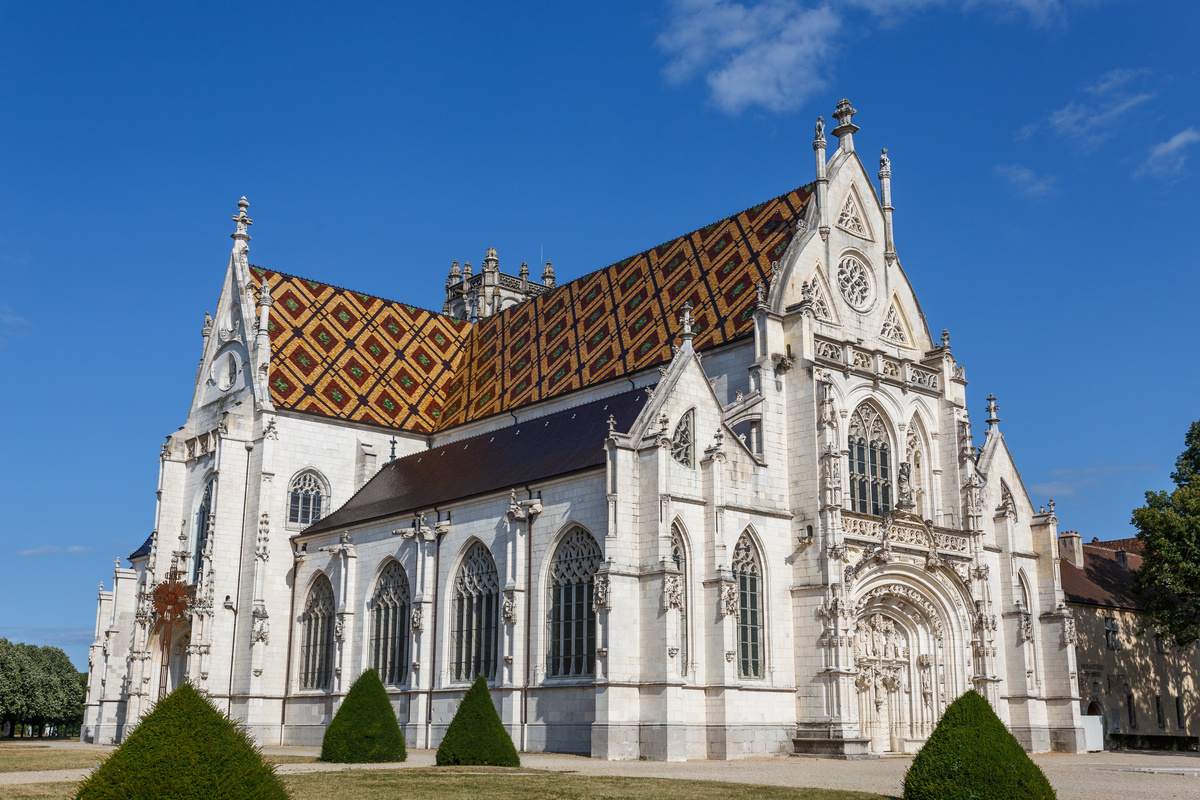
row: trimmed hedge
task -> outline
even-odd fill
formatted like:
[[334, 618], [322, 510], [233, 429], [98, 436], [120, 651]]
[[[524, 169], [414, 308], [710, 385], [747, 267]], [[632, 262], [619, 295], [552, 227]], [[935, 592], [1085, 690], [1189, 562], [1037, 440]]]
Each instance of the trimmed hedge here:
[[905, 775], [903, 800], [1055, 800], [1056, 794], [1041, 770], [1032, 760], [994, 712], [987, 700], [972, 689], [950, 704], [933, 733], [918, 753]]
[[500, 720], [492, 701], [485, 678], [480, 675], [462, 700], [437, 751], [436, 762], [438, 766], [455, 765], [484, 765], [520, 767], [520, 760], [510, 736]]
[[264, 761], [257, 747], [244, 729], [215, 708], [187, 682], [156, 704], [112, 755], [79, 786], [76, 800], [225, 800], [287, 800], [289, 795], [275, 773], [273, 765]]
[[376, 671], [369, 668], [354, 682], [324, 735], [320, 760], [339, 763], [373, 763], [405, 761], [407, 756], [405, 742], [386, 691]]

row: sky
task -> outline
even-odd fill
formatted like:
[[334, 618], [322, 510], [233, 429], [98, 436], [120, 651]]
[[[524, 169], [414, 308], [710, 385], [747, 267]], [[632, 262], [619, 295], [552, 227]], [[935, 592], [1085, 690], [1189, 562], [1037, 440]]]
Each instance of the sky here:
[[133, 551], [153, 529], [159, 443], [186, 420], [206, 311], [215, 307], [227, 263], [238, 197], [251, 201], [251, 263], [439, 310], [451, 260], [478, 262], [494, 246], [504, 271], [550, 258], [561, 283], [813, 180], [812, 125], [845, 95], [858, 108], [856, 145], [871, 173], [880, 147], [892, 158], [896, 248], [936, 338], [945, 327], [965, 371], [977, 432], [988, 393], [997, 395], [1002, 429], [1035, 504], [1056, 500], [1060, 527], [1103, 539], [1131, 536], [1130, 515], [1147, 490], [1165, 488], [1189, 424], [1200, 417], [1195, 324], [1199, 286], [1193, 187], [1200, 174], [1200, 64], [1193, 47], [1200, 11], [1194, 2], [1111, 0], [697, 0], [582, 3], [204, 3], [24, 3], [0, 0], [0, 369], [7, 390], [0, 392], [0, 637], [62, 647], [82, 669], [93, 637], [97, 584], [111, 585], [114, 560]]

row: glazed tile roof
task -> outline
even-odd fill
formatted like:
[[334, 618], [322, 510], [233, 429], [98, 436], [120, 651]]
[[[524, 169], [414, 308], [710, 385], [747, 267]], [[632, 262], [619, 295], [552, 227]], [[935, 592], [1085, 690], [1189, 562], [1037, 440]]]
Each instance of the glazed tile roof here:
[[272, 367], [269, 381], [275, 406], [419, 432], [432, 432], [561, 395], [669, 361], [674, 330], [685, 303], [692, 303], [697, 349], [711, 348], [752, 334], [756, 282], [769, 282], [771, 265], [787, 248], [813, 192], [810, 184], [570, 282], [472, 325], [434, 312], [255, 267], [251, 270], [257, 282], [269, 281], [274, 304], [271, 315]]

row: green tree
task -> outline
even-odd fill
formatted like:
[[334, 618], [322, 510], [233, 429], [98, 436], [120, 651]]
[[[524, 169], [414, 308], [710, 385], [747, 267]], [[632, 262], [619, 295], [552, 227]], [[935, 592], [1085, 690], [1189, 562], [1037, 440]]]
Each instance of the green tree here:
[[270, 763], [266, 763], [247, 732], [215, 708], [187, 682], [156, 704], [112, 755], [79, 786], [75, 800], [162, 800], [286, 800], [289, 796]]
[[0, 719], [15, 725], [32, 725], [39, 734], [45, 725], [74, 725], [81, 719], [85, 690], [80, 681], [79, 674], [64, 652], [58, 647], [41, 647], [0, 639]]
[[436, 762], [438, 766], [455, 765], [485, 765], [519, 767], [520, 761], [510, 736], [500, 720], [492, 701], [485, 678], [481, 674], [461, 701], [437, 751]]
[[401, 762], [406, 760], [406, 747], [394, 710], [377, 672], [369, 668], [354, 682], [325, 733], [320, 757], [322, 761], [341, 763], [370, 763]]
[[1132, 519], [1142, 545], [1143, 566], [1134, 573], [1133, 589], [1142, 595], [1146, 621], [1161, 635], [1182, 648], [1200, 639], [1200, 420], [1191, 424], [1185, 439], [1185, 448], [1176, 461], [1176, 470], [1170, 475], [1177, 488], [1169, 491], [1146, 492], [1146, 505], [1135, 510]]
[[933, 733], [915, 757], [904, 778], [903, 800], [1054, 800], [1056, 794], [1041, 770], [1032, 760], [994, 712], [987, 700], [973, 690], [968, 690], [947, 708]]

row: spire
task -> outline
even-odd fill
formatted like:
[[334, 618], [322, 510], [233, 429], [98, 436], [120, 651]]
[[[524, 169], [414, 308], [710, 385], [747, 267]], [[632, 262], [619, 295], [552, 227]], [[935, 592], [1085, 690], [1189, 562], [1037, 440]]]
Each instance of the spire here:
[[997, 412], [999, 407], [993, 394], [989, 394], [988, 399], [988, 404], [985, 409], [988, 413], [987, 423], [988, 425], [988, 432], [998, 431], [998, 426], [1001, 420], [997, 415]]
[[462, 272], [462, 276], [464, 281], [469, 280], [473, 276], [473, 272], [472, 265], [468, 262], [464, 262]]
[[839, 123], [838, 127], [833, 130], [833, 134], [839, 138], [839, 150], [846, 152], [854, 152], [853, 135], [860, 128], [851, 122], [851, 118], [858, 112], [852, 108], [849, 99], [843, 98], [838, 104], [833, 116]]
[[883, 147], [880, 159], [880, 169], [879, 173], [881, 201], [884, 219], [885, 259], [889, 264], [895, 260], [892, 216], [894, 209], [891, 202], [891, 173], [890, 160], [887, 155], [887, 149]]
[[493, 272], [498, 271], [498, 258], [496, 249], [489, 247], [486, 251], [481, 268], [481, 272]]
[[818, 229], [823, 241], [827, 240], [830, 230], [829, 217], [827, 205], [827, 195], [828, 181], [826, 173], [826, 144], [823, 117], [818, 117], [815, 127], [815, 135], [813, 145], [816, 169], [815, 171], [817, 188]]
[[553, 267], [550, 261], [546, 260], [542, 274], [542, 283], [549, 288], [553, 288], [555, 285], [555, 276]]
[[231, 238], [240, 242], [244, 242], [248, 243], [252, 238], [247, 231], [247, 227], [253, 224], [252, 220], [248, 216], [246, 212], [250, 204], [244, 195], [238, 200], [239, 213], [231, 218], [237, 224], [235, 233], [231, 234]]
[[462, 270], [457, 260], [454, 260], [449, 270], [449, 277], [455, 282], [461, 279], [462, 274]]

